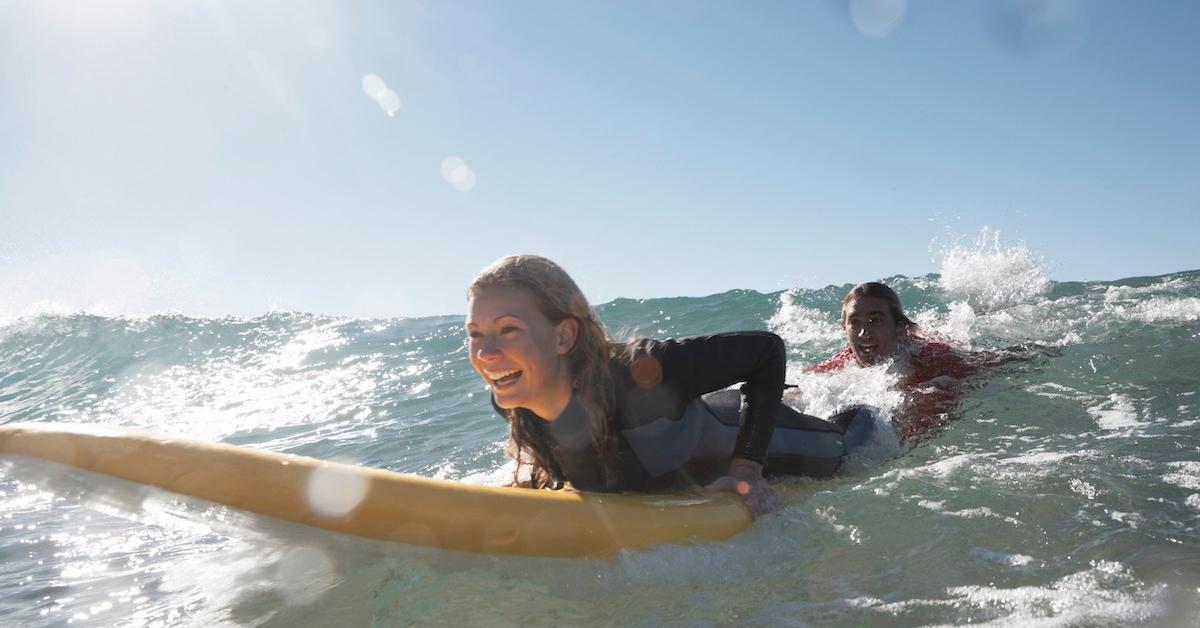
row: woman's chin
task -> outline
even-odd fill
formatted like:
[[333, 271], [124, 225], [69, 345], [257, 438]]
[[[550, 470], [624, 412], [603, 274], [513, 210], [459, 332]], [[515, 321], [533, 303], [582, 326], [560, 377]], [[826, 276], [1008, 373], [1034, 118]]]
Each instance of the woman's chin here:
[[503, 392], [493, 389], [492, 394], [495, 404], [502, 409], [510, 410], [524, 407], [521, 396], [514, 394], [514, 391], [505, 391]]

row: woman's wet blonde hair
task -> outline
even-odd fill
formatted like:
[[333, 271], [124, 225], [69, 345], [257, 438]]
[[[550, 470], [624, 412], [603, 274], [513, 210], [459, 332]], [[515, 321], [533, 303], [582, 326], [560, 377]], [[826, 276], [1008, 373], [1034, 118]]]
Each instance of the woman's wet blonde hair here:
[[[602, 323], [576, 283], [558, 264], [546, 258], [533, 255], [513, 255], [499, 259], [480, 272], [471, 283], [467, 292], [468, 299], [475, 297], [480, 291], [496, 287], [518, 287], [530, 292], [538, 309], [554, 326], [569, 318], [578, 321], [579, 328], [574, 344], [566, 355], [573, 379], [574, 394], [589, 417], [593, 442], [600, 460], [605, 462], [606, 481], [611, 475], [607, 468], [614, 440], [609, 428], [609, 417], [613, 415], [615, 406], [614, 384], [609, 364], [613, 346]], [[509, 455], [517, 462], [513, 480], [519, 479], [523, 463], [531, 466], [531, 483], [534, 488], [560, 488], [564, 480], [562, 472], [552, 456], [548, 442], [536, 425], [533, 413], [523, 408], [504, 410], [510, 427]]]

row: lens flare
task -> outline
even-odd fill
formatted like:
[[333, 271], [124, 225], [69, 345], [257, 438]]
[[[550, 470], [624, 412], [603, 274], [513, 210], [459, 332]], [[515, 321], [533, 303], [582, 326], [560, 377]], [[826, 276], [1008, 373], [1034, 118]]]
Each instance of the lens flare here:
[[990, 23], [994, 33], [1000, 43], [1017, 51], [1035, 58], [1059, 58], [1071, 54], [1085, 43], [1090, 29], [1088, 14], [1077, 0], [1006, 0], [994, 3]]
[[457, 189], [464, 192], [469, 191], [476, 185], [476, 176], [474, 172], [460, 157], [454, 156], [449, 156], [442, 161], [441, 166], [441, 177]]
[[374, 74], [367, 74], [362, 79], [361, 83], [364, 93], [378, 104], [389, 117], [394, 117], [402, 107], [402, 101], [396, 92], [390, 88], [382, 78]]
[[313, 471], [307, 487], [307, 497], [310, 508], [319, 515], [330, 517], [342, 517], [354, 510], [366, 495], [368, 486], [366, 479], [333, 466], [322, 466]]
[[865, 35], [875, 37], [883, 37], [889, 34], [902, 22], [906, 12], [907, 4], [906, 0], [851, 0], [849, 7], [849, 14], [852, 21], [860, 32]]

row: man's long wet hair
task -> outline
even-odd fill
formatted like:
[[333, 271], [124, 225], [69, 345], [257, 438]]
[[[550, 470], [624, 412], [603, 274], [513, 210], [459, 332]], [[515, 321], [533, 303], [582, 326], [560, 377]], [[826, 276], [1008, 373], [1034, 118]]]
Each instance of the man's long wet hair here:
[[866, 282], [856, 286], [849, 291], [843, 300], [841, 320], [844, 326], [846, 319], [846, 312], [850, 302], [862, 297], [872, 297], [881, 299], [887, 303], [889, 311], [898, 327], [907, 328], [917, 325], [905, 315], [899, 296], [892, 288], [880, 282]]

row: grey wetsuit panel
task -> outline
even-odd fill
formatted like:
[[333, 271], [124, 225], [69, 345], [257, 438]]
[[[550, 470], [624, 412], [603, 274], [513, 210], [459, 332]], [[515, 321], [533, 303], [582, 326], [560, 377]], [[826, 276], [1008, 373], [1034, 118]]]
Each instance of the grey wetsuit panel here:
[[[738, 390], [726, 390], [708, 394], [690, 403], [678, 420], [664, 417], [622, 432], [641, 464], [654, 477], [682, 468], [691, 459], [728, 457], [737, 439], [742, 399]], [[868, 440], [874, 430], [874, 413], [867, 407], [857, 407], [838, 414], [831, 421], [800, 413], [784, 404], [777, 409], [775, 429], [770, 442], [765, 472], [770, 475], [804, 475], [812, 477], [829, 477], [836, 472], [846, 452]]]
[[734, 448], [738, 432], [738, 423], [730, 425], [722, 422], [702, 399], [695, 399], [685, 409], [682, 417], [675, 419], [663, 417], [634, 428], [622, 430], [622, 434], [628, 442], [644, 468], [654, 477], [683, 467], [690, 459], [712, 457], [728, 457]]
[[[776, 425], [770, 444], [765, 472], [769, 475], [803, 475], [813, 477], [829, 477], [837, 471], [845, 454], [864, 443], [873, 435], [876, 424], [874, 410], [864, 406], [852, 408], [826, 420], [818, 417], [801, 413], [786, 405], [781, 405], [776, 413]], [[741, 396], [735, 389], [706, 394], [703, 398], [722, 423], [737, 426], [741, 405]]]

